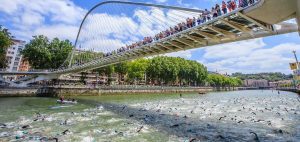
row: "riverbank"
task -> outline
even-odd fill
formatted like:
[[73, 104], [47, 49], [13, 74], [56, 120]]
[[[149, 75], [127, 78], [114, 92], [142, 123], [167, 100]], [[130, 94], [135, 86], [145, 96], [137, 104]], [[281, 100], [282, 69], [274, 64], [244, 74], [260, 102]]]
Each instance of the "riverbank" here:
[[42, 97], [48, 97], [69, 96], [94, 96], [105, 95], [134, 94], [151, 94], [158, 93], [162, 94], [167, 93], [178, 93], [197, 92], [203, 94], [210, 92], [214, 90], [212, 87], [172, 87], [152, 86], [104, 86], [95, 88], [81, 87], [70, 87], [66, 86], [64, 87], [44, 87], [39, 89], [37, 93], [37, 96]]
[[0, 88], [0, 97], [33, 97], [37, 96], [37, 91], [38, 93], [39, 88], [33, 88], [27, 87], [29, 88]]
[[284, 91], [293, 92], [298, 94], [299, 96], [300, 94], [300, 90], [299, 89], [291, 88], [279, 88], [276, 90]]
[[101, 95], [122, 94], [151, 94], [158, 93], [162, 94], [167, 93], [181, 93], [196, 92], [200, 94], [204, 94], [208, 92], [217, 91], [224, 91], [241, 90], [245, 90], [248, 88], [230, 88], [232, 89], [224, 88], [219, 88], [219, 89], [211, 87], [181, 87], [159, 86], [106, 86], [96, 87], [76, 86], [56, 86], [56, 87], [24, 88], [1, 88], [0, 91], [0, 97], [32, 97], [36, 96], [43, 97], [47, 97], [70, 96], [97, 96]]

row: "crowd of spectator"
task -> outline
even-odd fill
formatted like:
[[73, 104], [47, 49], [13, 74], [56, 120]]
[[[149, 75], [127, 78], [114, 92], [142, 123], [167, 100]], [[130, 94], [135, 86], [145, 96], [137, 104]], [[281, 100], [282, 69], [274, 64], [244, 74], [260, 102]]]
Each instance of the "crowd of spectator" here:
[[111, 52], [104, 54], [104, 58], [105, 57], [115, 54], [121, 53], [125, 51], [133, 49], [137, 47], [151, 43], [154, 41], [157, 41], [175, 34], [188, 29], [202, 24], [206, 22], [214, 19], [220, 16], [231, 12], [239, 8], [243, 8], [253, 4], [259, 0], [228, 0], [227, 2], [223, 0], [221, 5], [217, 4], [213, 7], [212, 6], [211, 10], [205, 9], [203, 12], [199, 14], [199, 17], [187, 18], [185, 22], [178, 23], [178, 24], [173, 27], [171, 27], [168, 29], [157, 34], [153, 37], [146, 37], [141, 41], [136, 42], [130, 45], [126, 45], [126, 46]]

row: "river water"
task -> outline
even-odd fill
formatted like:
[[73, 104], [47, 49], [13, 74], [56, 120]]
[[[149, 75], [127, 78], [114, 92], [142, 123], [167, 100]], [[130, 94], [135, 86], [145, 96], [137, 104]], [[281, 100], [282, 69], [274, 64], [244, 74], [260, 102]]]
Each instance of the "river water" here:
[[73, 105], [60, 105], [56, 104], [56, 99], [52, 98], [38, 98], [34, 97], [22, 98], [0, 98], [0, 142], [5, 141], [56, 141], [87, 141], [85, 142], [101, 141], [105, 142], [126, 141], [146, 142], [147, 141], [163, 142], [216, 141], [300, 141], [300, 99], [298, 95], [293, 93], [287, 92], [265, 91], [259, 91], [245, 91], [225, 92], [209, 93], [204, 95], [194, 94], [184, 94], [181, 96], [178, 94], [126, 95], [118, 95], [87, 97], [78, 97], [79, 104]]

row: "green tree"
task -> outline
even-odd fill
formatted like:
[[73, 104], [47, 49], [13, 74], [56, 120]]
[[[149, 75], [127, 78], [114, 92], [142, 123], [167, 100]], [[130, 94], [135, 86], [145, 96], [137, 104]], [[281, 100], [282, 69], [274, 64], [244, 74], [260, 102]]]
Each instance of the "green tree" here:
[[32, 67], [36, 69], [44, 69], [55, 68], [59, 68], [60, 64], [61, 66], [67, 58], [69, 53], [71, 52], [73, 47], [72, 46], [71, 42], [67, 40], [62, 41], [57, 38], [54, 38], [51, 42], [47, 37], [40, 35], [38, 36], [34, 36], [34, 40], [33, 38], [27, 45], [26, 43], [24, 50], [21, 52], [23, 56], [27, 59]]
[[111, 84], [112, 80], [112, 75], [115, 71], [114, 65], [110, 65], [108, 66], [94, 70], [101, 76], [102, 75], [103, 76], [107, 76], [108, 80], [107, 83], [110, 84]]
[[153, 80], [151, 81], [156, 81], [160, 84], [164, 83], [165, 84], [171, 84], [175, 82], [178, 76], [179, 69], [178, 64], [175, 60], [177, 59], [173, 57], [166, 57], [162, 56], [160, 57], [156, 57], [152, 59], [151, 60], [147, 69], [147, 75]]
[[7, 29], [3, 28], [2, 27], [0, 24], [0, 68], [5, 68], [7, 66], [6, 63], [6, 55], [7, 49], [8, 49], [11, 44], [12, 46], [12, 40], [10, 39], [12, 39], [11, 35], [8, 31]]
[[161, 57], [156, 57], [150, 60], [149, 65], [147, 69], [147, 74], [151, 80], [155, 82], [156, 80], [159, 84], [174, 85], [202, 85], [204, 84], [207, 77], [207, 69], [201, 64], [195, 61], [191, 61], [176, 57], [169, 57], [159, 56]]
[[115, 68], [115, 72], [118, 73], [118, 79], [120, 85], [121, 83], [121, 78], [127, 74], [128, 70], [128, 62], [124, 62], [122, 63], [116, 64], [114, 68]]
[[208, 77], [208, 83], [212, 86], [218, 88], [216, 89], [220, 89], [224, 83], [224, 77], [222, 75], [216, 74], [209, 74]]
[[250, 74], [234, 73], [232, 75], [233, 77], [237, 77], [241, 79], [241, 80], [252, 79], [263, 79], [267, 80], [271, 82], [275, 81], [286, 80], [292, 79], [294, 77], [290, 74], [291, 75], [286, 75], [282, 73], [276, 72], [274, 73], [266, 73]]
[[145, 78], [145, 74], [148, 67], [149, 61], [146, 59], [138, 59], [131, 62], [128, 62], [128, 79], [130, 82], [134, 82], [143, 80]]
[[225, 76], [218, 74], [209, 74], [207, 80], [210, 86], [215, 87], [218, 89], [220, 89], [222, 87], [223, 89], [227, 88], [229, 89], [243, 85], [242, 84], [242, 80], [240, 78], [234, 77]]

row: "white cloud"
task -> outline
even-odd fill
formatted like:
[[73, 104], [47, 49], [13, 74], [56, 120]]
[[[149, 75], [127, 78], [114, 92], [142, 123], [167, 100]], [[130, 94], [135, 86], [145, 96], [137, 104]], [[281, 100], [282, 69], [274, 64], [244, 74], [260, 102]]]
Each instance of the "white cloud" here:
[[8, 14], [12, 14], [14, 12], [18, 10], [18, 4], [16, 3], [19, 3], [23, 0], [13, 0], [15, 1], [9, 0], [1, 0], [0, 11], [4, 12]]
[[292, 19], [285, 21], [285, 22], [293, 24], [297, 24], [295, 17], [294, 19]]
[[[20, 38], [26, 40], [30, 39], [34, 34], [42, 34], [51, 37], [54, 35], [60, 38], [73, 38], [70, 40], [74, 40], [74, 36], [70, 36], [70, 34], [74, 34], [74, 25], [78, 26], [81, 20], [86, 12], [87, 11], [77, 6], [69, 0], [45, 0], [41, 1], [33, 0], [1, 0], [0, 11], [5, 14], [4, 17], [6, 22], [12, 24], [10, 25], [14, 28], [10, 31], [14, 31], [14, 35], [16, 34], [17, 38]], [[73, 29], [68, 32], [67, 29]], [[57, 32], [57, 34], [54, 33]]]
[[205, 52], [204, 57], [206, 59], [216, 59], [223, 58], [238, 57], [245, 56], [249, 54], [249, 52], [253, 51], [259, 48], [261, 48], [265, 46], [265, 44], [262, 39], [253, 39], [255, 40], [250, 40], [239, 42], [232, 43], [219, 45], [205, 48]]
[[131, 34], [135, 34], [138, 27], [138, 26], [131, 18], [123, 16], [116, 16], [100, 13], [99, 14], [95, 14], [89, 15], [84, 24], [82, 34], [92, 34], [95, 36], [107, 35], [112, 34], [118, 34], [118, 36], [123, 35]]
[[19, 22], [21, 22], [25, 25], [22, 26], [31, 26], [40, 25], [44, 22], [45, 18], [41, 15], [37, 13], [31, 11], [29, 12], [25, 12], [20, 18], [21, 21]]
[[192, 53], [196, 50], [198, 49], [191, 49], [189, 50], [176, 52], [170, 53], [165, 54], [165, 56], [176, 57], [182, 57], [180, 58], [190, 59], [192, 57]]
[[76, 26], [67, 25], [63, 24], [57, 24], [55, 25], [49, 25], [41, 26], [35, 29], [33, 33], [33, 35], [46, 35], [51, 39], [57, 37], [61, 38], [62, 39], [75, 39], [78, 31], [78, 27]]
[[162, 3], [164, 3], [169, 0], [154, 0], [157, 2]]
[[[204, 53], [204, 57], [198, 62], [204, 63], [208, 68], [208, 69], [213, 71], [217, 70], [221, 70], [228, 73], [240, 72], [247, 73], [270, 72], [277, 72], [292, 73], [289, 69], [289, 63], [294, 61], [293, 56], [291, 51], [295, 50], [300, 54], [300, 44], [290, 43], [282, 44], [275, 46], [271, 48], [267, 48], [264, 42], [260, 39], [255, 39], [257, 40], [253, 40], [235, 43], [227, 44], [223, 46], [219, 46], [209, 47], [205, 48]], [[219, 50], [216, 49], [219, 48]]]
[[108, 39], [102, 40], [104, 41], [95, 39], [93, 40], [89, 40], [85, 42], [82, 43], [82, 45], [79, 45], [79, 49], [84, 50], [90, 51], [89, 50], [100, 52], [101, 52], [105, 53], [110, 51], [115, 50], [123, 46], [124, 46], [124, 42], [123, 44], [122, 41], [116, 39], [112, 39], [106, 38]]
[[83, 9], [77, 6], [72, 2], [69, 0], [46, 0], [42, 1], [32, 0], [1, 0], [0, 11], [1, 11], [9, 15], [16, 17], [21, 16], [21, 17], [25, 15], [25, 16], [33, 14], [36, 16], [36, 15], [43, 16], [50, 16], [52, 21], [68, 23], [68, 24], [72, 24], [77, 21], [82, 19], [84, 14], [86, 11]]

